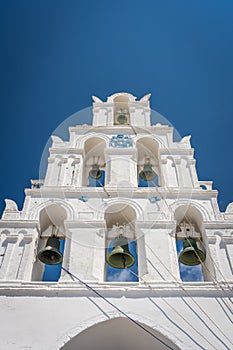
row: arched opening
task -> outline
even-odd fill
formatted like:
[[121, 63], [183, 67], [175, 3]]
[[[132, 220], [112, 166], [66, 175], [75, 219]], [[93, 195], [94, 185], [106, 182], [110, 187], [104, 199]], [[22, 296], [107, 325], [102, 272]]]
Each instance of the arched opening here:
[[206, 264], [206, 257], [209, 253], [206, 247], [206, 238], [203, 230], [202, 223], [203, 219], [200, 211], [193, 206], [189, 205], [180, 205], [176, 210], [174, 214], [175, 219], [177, 224], [176, 229], [176, 243], [178, 258], [180, 273], [181, 278], [184, 283], [189, 281], [193, 282], [204, 281], [210, 280], [210, 272], [208, 264]]
[[120, 204], [114, 204], [108, 207], [104, 216], [107, 228], [106, 243], [106, 281], [117, 282], [133, 282], [138, 281], [138, 269], [137, 248], [135, 231], [136, 211], [130, 206], [122, 203]]
[[138, 152], [138, 162], [137, 160], [138, 168], [138, 187], [155, 187], [159, 186], [159, 174], [160, 172], [158, 158], [158, 153], [159, 145], [153, 138], [149, 137], [143, 137], [138, 140], [136, 145]]
[[33, 268], [32, 280], [49, 281], [58, 281], [60, 277], [62, 265], [62, 259], [64, 251], [65, 241], [65, 230], [64, 221], [67, 216], [66, 212], [64, 208], [57, 204], [53, 204], [48, 206], [41, 210], [39, 217], [40, 235], [38, 242], [37, 254], [37, 258]]
[[114, 98], [114, 125], [130, 125], [130, 117], [129, 104], [129, 100], [128, 96], [122, 95], [120, 95]]
[[139, 350], [143, 349], [150, 350], [167, 350], [169, 346], [174, 350], [180, 350], [172, 341], [153, 329], [143, 324], [143, 329], [139, 326], [141, 325], [138, 321], [138, 325], [129, 320], [129, 319], [121, 317], [99, 323], [85, 330], [70, 340], [59, 350], [89, 350], [94, 348], [97, 350], [109, 349], [114, 350], [124, 349], [131, 350]]
[[84, 148], [85, 156], [84, 160], [83, 179], [83, 186], [98, 187], [104, 186], [105, 180], [105, 168], [106, 166], [105, 161], [104, 150], [106, 145], [105, 141], [101, 138], [97, 137], [92, 137], [85, 142]]

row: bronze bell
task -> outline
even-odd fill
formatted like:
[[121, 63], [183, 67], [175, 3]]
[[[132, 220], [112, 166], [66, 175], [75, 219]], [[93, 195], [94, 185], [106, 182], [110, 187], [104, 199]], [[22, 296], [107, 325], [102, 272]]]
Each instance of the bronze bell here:
[[155, 179], [156, 175], [156, 174], [152, 168], [152, 165], [150, 163], [146, 163], [145, 165], [144, 163], [143, 169], [139, 174], [141, 178], [145, 181], [151, 181]]
[[133, 255], [130, 253], [127, 239], [124, 237], [116, 237], [114, 243], [113, 248], [111, 252], [108, 256], [107, 259], [107, 263], [111, 266], [115, 268], [122, 268], [120, 269], [131, 267], [134, 263], [135, 260]]
[[126, 124], [127, 122], [127, 114], [125, 113], [120, 113], [117, 118], [117, 122], [120, 124]]
[[98, 164], [94, 164], [93, 163], [92, 168], [89, 172], [89, 176], [94, 179], [100, 179], [102, 175], [101, 171], [99, 170], [99, 166]]
[[59, 249], [60, 247], [60, 243], [58, 238], [56, 237], [51, 237], [49, 238], [48, 239], [45, 248], [41, 250], [38, 254], [38, 259], [43, 263], [49, 265], [56, 265], [61, 263], [62, 262], [63, 256]]
[[180, 262], [186, 265], [192, 266], [200, 264], [205, 261], [206, 257], [206, 256], [205, 252], [204, 252], [198, 248], [195, 239], [194, 239], [190, 237], [188, 238], [186, 238], [183, 242], [183, 249], [180, 254], [179, 257]]

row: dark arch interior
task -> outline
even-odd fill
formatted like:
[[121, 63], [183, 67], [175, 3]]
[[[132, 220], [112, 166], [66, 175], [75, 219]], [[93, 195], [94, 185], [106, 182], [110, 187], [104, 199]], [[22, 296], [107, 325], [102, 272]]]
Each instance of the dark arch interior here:
[[[108, 349], [115, 350], [140, 350], [144, 349], [149, 350], [166, 350], [168, 349], [167, 345], [174, 350], [180, 350], [171, 341], [159, 333], [148, 327], [143, 325], [149, 332], [153, 333], [154, 337], [128, 319], [124, 318], [117, 318], [112, 320], [99, 323], [89, 328], [73, 338], [65, 345], [60, 350], [91, 350], [89, 349], [102, 350]], [[166, 344], [165, 346], [162, 342]]]

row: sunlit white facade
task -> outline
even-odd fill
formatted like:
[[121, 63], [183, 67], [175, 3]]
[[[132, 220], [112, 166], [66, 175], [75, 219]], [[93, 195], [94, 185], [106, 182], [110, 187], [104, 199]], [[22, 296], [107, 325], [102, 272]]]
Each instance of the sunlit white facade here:
[[[217, 191], [212, 188], [212, 181], [200, 181], [197, 175], [193, 149], [188, 136], [174, 142], [173, 127], [159, 123], [151, 126], [149, 94], [139, 100], [129, 93], [115, 93], [104, 102], [93, 96], [93, 125], [78, 125], [69, 128], [69, 142], [53, 135], [46, 175], [43, 180], [32, 180], [32, 188], [24, 190], [26, 195], [22, 211], [18, 210], [16, 203], [8, 198], [0, 223], [0, 299], [2, 320], [0, 330], [1, 338], [0, 349], [67, 350], [107, 349], [116, 350], [123, 349], [146, 350], [183, 349], [224, 350], [233, 348], [232, 324], [233, 270], [233, 203], [229, 204], [225, 213], [220, 212], [217, 200]], [[135, 259], [134, 268], [108, 270], [106, 261], [109, 244], [119, 235], [119, 227], [123, 228], [124, 237], [128, 240], [131, 253]], [[50, 279], [53, 269], [48, 273], [37, 255], [45, 246], [54, 229], [58, 238], [64, 243], [62, 269], [58, 274], [57, 281]], [[187, 267], [188, 280], [180, 276], [177, 247], [185, 238], [193, 238], [207, 259], [198, 262], [201, 279], [197, 281], [195, 268]], [[148, 168], [153, 180], [147, 181], [142, 179]], [[97, 166], [98, 180], [89, 177]]]

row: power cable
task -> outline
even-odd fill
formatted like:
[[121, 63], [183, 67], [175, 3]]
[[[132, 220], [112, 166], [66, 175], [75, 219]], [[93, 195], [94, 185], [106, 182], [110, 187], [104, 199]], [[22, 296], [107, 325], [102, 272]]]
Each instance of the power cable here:
[[152, 253], [159, 261], [169, 273], [175, 280], [181, 288], [193, 302], [205, 315], [215, 326], [224, 337], [233, 345], [232, 341], [225, 335], [219, 327], [209, 316], [206, 312], [196, 301], [192, 296], [190, 296], [188, 292], [179, 281], [177, 281], [175, 277], [166, 266], [158, 256], [154, 252], [150, 247], [151, 246], [146, 245], [150, 250]]
[[[194, 248], [194, 253], [196, 256], [200, 264], [202, 265], [203, 269], [207, 270], [207, 271], [223, 292], [227, 291], [224, 289], [216, 278], [214, 274], [212, 274], [212, 273], [209, 269], [200, 258], [200, 257], [197, 253], [195, 249]], [[188, 242], [191, 247], [192, 245], [192, 244], [189, 238], [191, 238], [187, 236], [186, 239]], [[227, 280], [226, 282], [228, 287], [232, 292], [232, 288], [228, 284]], [[204, 245], [202, 243], [202, 247], [205, 249]], [[213, 261], [212, 262], [214, 266], [216, 266]], [[231, 301], [230, 298], [229, 300]], [[211, 260], [211, 257], [210, 258]]]
[[94, 293], [101, 298], [107, 303], [123, 315], [128, 319], [146, 332], [161, 343], [162, 344], [169, 349], [174, 350], [173, 348], [168, 345], [162, 340], [157, 337], [151, 332], [139, 323], [136, 321], [126, 313], [123, 311], [121, 309], [111, 302], [87, 283], [83, 281], [77, 276], [72, 273], [68, 270], [63, 267], [62, 268], [63, 270], [73, 278], [74, 278], [79, 281], [79, 282], [85, 286]]
[[[215, 326], [226, 339], [233, 345], [233, 344], [230, 339], [226, 336], [218, 326], [209, 316], [192, 297], [191, 297], [193, 301], [205, 315]], [[214, 275], [212, 275], [208, 268], [206, 266], [201, 260], [196, 251], [194, 249], [195, 254], [197, 257], [202, 266], [209, 272], [211, 276], [217, 284], [222, 290], [224, 292], [226, 292], [219, 283], [216, 279]], [[154, 186], [157, 190], [159, 193], [157, 185], [152, 181], [150, 182], [152, 182]], [[165, 198], [163, 198], [165, 203], [167, 205], [168, 209], [169, 207]], [[232, 290], [229, 285], [228, 284], [228, 288], [231, 290]], [[165, 267], [164, 263], [162, 261], [162, 265]], [[189, 244], [191, 245], [190, 241], [188, 239]], [[159, 195], [161, 196], [160, 192]], [[231, 301], [230, 298], [229, 300]], [[229, 308], [231, 309], [230, 306]], [[139, 279], [139, 276], [138, 277]], [[173, 277], [174, 279], [174, 276]]]
[[[225, 292], [225, 290], [221, 285], [214, 275], [211, 272], [208, 268], [200, 258], [195, 250], [194, 251], [194, 252], [203, 268], [209, 273], [212, 278], [217, 284], [222, 291]], [[232, 290], [232, 289], [228, 282], [225, 278], [224, 276], [217, 265], [212, 258], [211, 255], [209, 256], [212, 263], [216, 268], [219, 272], [223, 278], [229, 289]], [[161, 197], [160, 191], [159, 193], [158, 187], [152, 180], [153, 188], [157, 188], [156, 189]], [[166, 199], [163, 197], [162, 197], [165, 203], [166, 204], [168, 209], [170, 210], [169, 206], [167, 203]], [[185, 218], [189, 225], [190, 223], [190, 222], [188, 218], [184, 214], [184, 220]], [[201, 242], [202, 247], [205, 248], [203, 243]], [[189, 240], [188, 240], [189, 243], [191, 247], [191, 244]], [[230, 298], [229, 300], [231, 301]]]
[[[179, 315], [181, 319], [185, 321], [194, 331], [206, 341], [213, 347], [217, 350], [219, 349], [217, 348], [206, 338], [195, 328], [193, 326], [190, 322], [185, 319], [183, 315], [178, 312], [167, 300], [161, 297], [161, 298], [175, 313]], [[155, 291], [151, 285], [142, 277], [133, 272], [134, 271], [129, 270], [133, 275], [137, 276], [138, 279], [143, 281], [143, 283], [149, 287], [154, 293]]]
[[[206, 265], [200, 258], [195, 249], [194, 248], [194, 253], [196, 256], [199, 262], [202, 266], [202, 268], [206, 270], [212, 278], [212, 280], [216, 282], [216, 283], [222, 291], [223, 293], [227, 291], [222, 287], [222, 286], [215, 276]], [[220, 270], [217, 265], [212, 258], [211, 255], [209, 256], [212, 263], [220, 273], [224, 280], [228, 288], [232, 291], [232, 289], [228, 282]], [[191, 247], [192, 245], [190, 240], [186, 232], [186, 239], [188, 242]], [[186, 216], [184, 216], [184, 217], [189, 225], [192, 224]], [[200, 241], [203, 250], [205, 247], [201, 240]], [[229, 301], [232, 303], [231, 299], [229, 297]]]
[[129, 125], [133, 131], [135, 135], [136, 137], [137, 135], [137, 133], [135, 129], [132, 125]]
[[[98, 181], [103, 188], [103, 189], [106, 193], [108, 197], [111, 197], [109, 193], [106, 190], [103, 184], [99, 181]], [[209, 319], [213, 322], [205, 312], [203, 309], [202, 312], [204, 312]], [[131, 127], [134, 132], [136, 136], [137, 134], [132, 126]], [[200, 259], [197, 253], [195, 251], [195, 255], [196, 254], [198, 259], [200, 260]], [[215, 276], [213, 276], [215, 281], [218, 283], [216, 284], [219, 284], [217, 280], [216, 281]], [[201, 260], [200, 262], [202, 265], [203, 267], [203, 263]], [[216, 324], [214, 325], [220, 330]], [[165, 198], [164, 200], [167, 205]], [[220, 284], [219, 286], [221, 288], [222, 288]], [[204, 264], [205, 268], [207, 267]], [[222, 334], [226, 337], [223, 333]], [[225, 291], [224, 288], [223, 291]], [[168, 204], [167, 206], [169, 207]], [[198, 304], [197, 305], [200, 307]], [[232, 342], [231, 344], [233, 345]], [[156, 185], [155, 187], [157, 187]]]
[[[175, 280], [173, 283], [177, 283], [178, 285], [193, 302], [205, 315], [209, 320], [229, 342], [233, 345], [233, 344], [229, 338], [222, 331], [219, 327], [209, 316], [206, 312], [198, 303], [188, 292], [183, 286], [170, 271], [167, 267], [158, 256], [154, 252], [151, 248], [151, 247], [146, 244], [147, 248], [148, 247], [152, 253], [159, 261], [169, 273]], [[200, 335], [206, 340], [203, 335], [202, 335], [195, 329], [193, 327], [184, 317], [165, 300], [163, 299], [166, 304], [176, 313], [188, 324]], [[94, 288], [93, 288], [76, 276], [66, 269], [62, 267], [62, 269], [66, 272], [71, 276], [72, 280], [75, 278], [85, 285], [90, 289], [94, 291]], [[149, 288], [155, 292], [156, 292], [150, 284], [141, 277], [132, 271], [128, 269], [128, 271], [137, 277], [137, 278], [142, 280]], [[230, 350], [224, 342], [215, 334], [214, 334], [218, 339], [221, 342], [226, 346], [226, 349]], [[201, 319], [204, 324], [205, 324], [207, 328], [209, 328], [203, 319]], [[189, 304], [187, 302], [187, 306], [193, 311], [193, 310]], [[216, 350], [218, 350], [215, 346], [211, 344]], [[76, 240], [69, 238], [76, 243], [78, 242], [74, 241]], [[95, 291], [97, 295], [98, 292]], [[153, 264], [152, 267], [154, 268]], [[207, 342], [209, 342], [208, 339]]]
[[108, 191], [107, 191], [105, 187], [98, 178], [97, 180], [96, 178], [97, 181], [101, 186], [108, 197], [109, 199], [111, 196]]
[[[218, 266], [213, 259], [211, 255], [210, 254], [210, 259], [212, 263], [218, 272], [219, 272], [223, 279], [226, 284], [230, 290], [233, 290], [233, 289], [229, 284], [222, 272]], [[210, 274], [217, 283], [219, 283], [218, 281], [215, 276], [215, 275], [212, 274], [209, 270], [205, 264], [204, 263], [204, 267]], [[205, 249], [205, 247], [202, 241], [200, 241], [201, 246]], [[221, 288], [221, 285], [219, 284], [220, 286]]]

